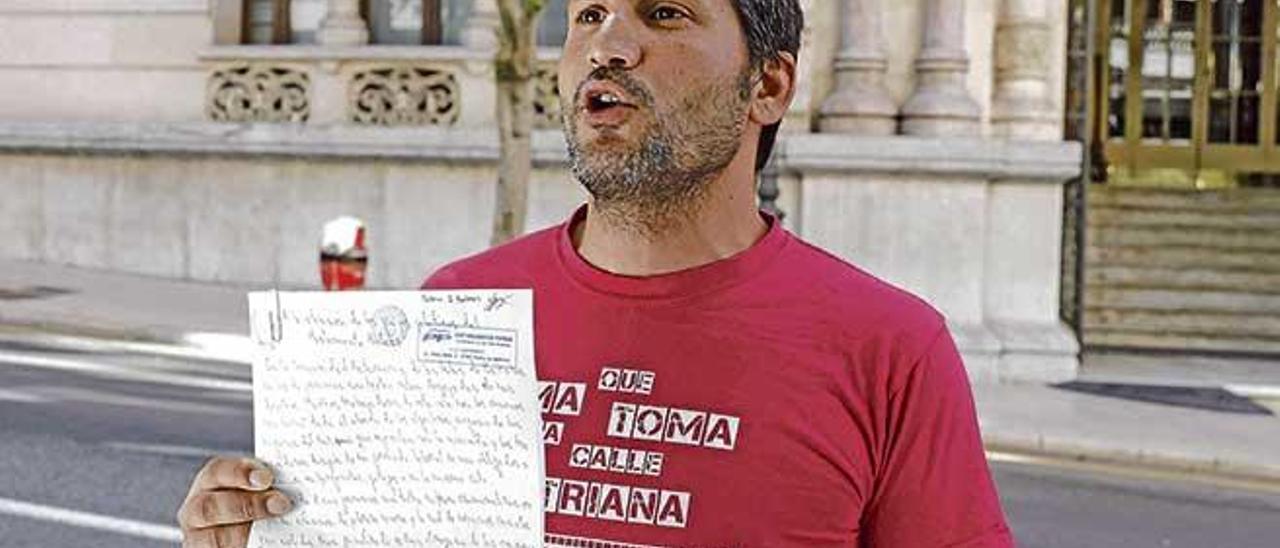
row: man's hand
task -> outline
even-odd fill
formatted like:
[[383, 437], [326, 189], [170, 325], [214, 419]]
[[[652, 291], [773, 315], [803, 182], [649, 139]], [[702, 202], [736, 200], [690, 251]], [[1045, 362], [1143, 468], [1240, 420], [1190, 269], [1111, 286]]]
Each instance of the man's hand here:
[[275, 476], [265, 464], [255, 459], [216, 457], [207, 462], [196, 475], [188, 495], [178, 512], [177, 518], [184, 537], [183, 548], [243, 548], [247, 546], [252, 523], [257, 520], [283, 515], [291, 509], [292, 503], [284, 494], [271, 488]]

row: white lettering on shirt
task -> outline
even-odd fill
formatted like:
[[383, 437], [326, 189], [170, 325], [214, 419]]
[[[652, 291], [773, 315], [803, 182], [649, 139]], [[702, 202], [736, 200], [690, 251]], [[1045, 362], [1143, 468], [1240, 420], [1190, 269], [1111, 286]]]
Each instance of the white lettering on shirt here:
[[565, 416], [577, 416], [581, 413], [586, 394], [586, 383], [555, 382], [541, 381], [539, 385], [539, 397], [542, 413]]
[[628, 404], [615, 401], [612, 407], [606, 433], [610, 438], [633, 439], [703, 447], [731, 451], [736, 448], [740, 422], [738, 417], [691, 410]]
[[611, 392], [646, 395], [650, 395], [656, 382], [656, 374], [650, 371], [644, 371], [621, 368], [603, 368], [599, 378], [598, 389], [603, 392]]
[[661, 475], [665, 457], [663, 453], [633, 449], [582, 444], [574, 444], [570, 450], [568, 464], [572, 468], [606, 471], [629, 475], [657, 477]]
[[548, 477], [546, 481], [546, 512], [607, 521], [623, 522], [673, 528], [687, 528], [689, 519], [692, 496], [688, 492], [641, 488], [606, 483], [584, 482]]

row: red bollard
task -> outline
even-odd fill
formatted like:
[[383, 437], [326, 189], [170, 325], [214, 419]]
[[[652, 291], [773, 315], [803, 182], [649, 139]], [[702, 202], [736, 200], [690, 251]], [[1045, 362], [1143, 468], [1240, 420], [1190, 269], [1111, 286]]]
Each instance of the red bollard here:
[[364, 288], [367, 265], [367, 251], [365, 245], [366, 230], [363, 221], [353, 217], [341, 217], [331, 221], [324, 226], [320, 257], [320, 267], [322, 283], [326, 290], [333, 291], [359, 290]]

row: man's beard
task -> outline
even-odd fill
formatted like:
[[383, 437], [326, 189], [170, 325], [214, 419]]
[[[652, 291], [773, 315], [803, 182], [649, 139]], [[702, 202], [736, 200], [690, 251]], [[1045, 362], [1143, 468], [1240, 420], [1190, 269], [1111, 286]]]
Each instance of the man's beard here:
[[604, 67], [592, 72], [583, 84], [593, 80], [610, 81], [622, 87], [641, 112], [651, 113], [647, 126], [636, 143], [628, 143], [617, 149], [594, 149], [591, 143], [583, 143], [578, 133], [578, 96], [573, 98], [574, 103], [566, 106], [566, 134], [573, 175], [593, 197], [594, 211], [609, 219], [610, 224], [646, 238], [654, 238], [682, 224], [696, 214], [703, 205], [711, 183], [731, 162], [738, 152], [745, 129], [745, 113], [751, 85], [750, 74], [746, 70], [736, 82], [715, 83], [685, 95], [675, 112], [665, 115], [656, 111], [652, 94], [623, 69]]

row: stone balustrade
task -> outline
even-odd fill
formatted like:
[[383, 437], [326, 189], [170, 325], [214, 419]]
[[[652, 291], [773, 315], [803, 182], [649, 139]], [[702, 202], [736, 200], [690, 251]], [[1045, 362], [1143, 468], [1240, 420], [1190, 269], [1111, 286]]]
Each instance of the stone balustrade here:
[[[335, 47], [331, 46], [218, 46], [201, 53], [209, 72], [204, 112], [208, 120], [239, 123], [258, 122], [481, 128], [494, 126], [494, 87], [490, 53], [459, 47], [434, 47], [408, 48], [392, 46]], [[557, 92], [555, 62], [559, 52], [549, 49], [541, 52], [535, 83], [535, 111], [539, 128], [560, 127], [560, 105]]]

